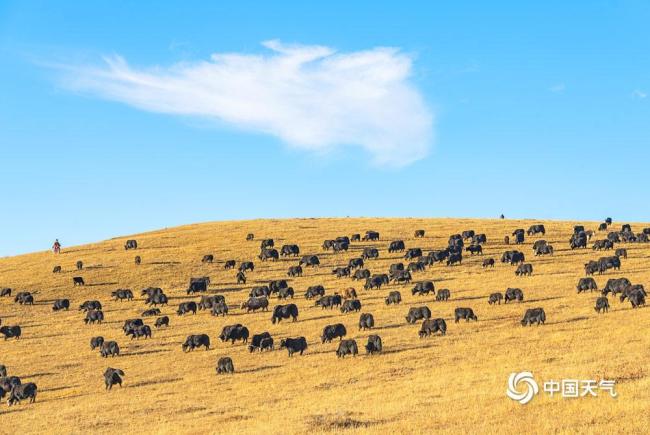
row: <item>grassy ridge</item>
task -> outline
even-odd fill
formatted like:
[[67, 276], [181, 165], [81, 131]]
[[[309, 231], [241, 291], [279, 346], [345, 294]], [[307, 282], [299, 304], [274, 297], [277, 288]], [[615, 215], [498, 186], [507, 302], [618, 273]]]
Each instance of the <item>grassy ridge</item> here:
[[[24, 336], [20, 341], [0, 341], [0, 363], [8, 365], [10, 374], [38, 383], [39, 395], [35, 405], [0, 406], [3, 432], [143, 431], [148, 432], [292, 432], [343, 430], [357, 431], [444, 432], [646, 432], [648, 423], [650, 352], [650, 309], [635, 309], [610, 297], [611, 312], [598, 316], [593, 308], [597, 294], [576, 294], [575, 285], [584, 274], [582, 264], [603, 255], [589, 249], [570, 251], [567, 243], [575, 222], [546, 222], [546, 240], [555, 246], [555, 256], [533, 258], [531, 244], [540, 237], [528, 238], [521, 248], [535, 268], [533, 277], [515, 277], [514, 268], [497, 261], [504, 250], [503, 237], [517, 228], [527, 228], [534, 221], [451, 219], [296, 219], [196, 224], [137, 235], [138, 251], [123, 250], [125, 237], [83, 246], [65, 248], [60, 256], [45, 252], [0, 259], [0, 285], [37, 293], [34, 307], [22, 307], [7, 298], [0, 299], [1, 324], [21, 324]], [[397, 238], [426, 251], [445, 247], [449, 235], [469, 228], [488, 234], [483, 257], [465, 255], [462, 266], [452, 267], [437, 264], [414, 276], [414, 280], [434, 280], [436, 287], [451, 289], [451, 300], [437, 303], [434, 296], [411, 296], [412, 284], [364, 291], [361, 283], [333, 277], [331, 268], [345, 265], [366, 246], [380, 247], [380, 259], [366, 262], [372, 273], [385, 273], [392, 262], [403, 261], [402, 254], [387, 254], [388, 242]], [[323, 264], [290, 281], [300, 312], [299, 322], [271, 325], [270, 312], [245, 314], [236, 307], [246, 299], [251, 286], [286, 277], [286, 269], [298, 259], [261, 263], [257, 258], [260, 238], [275, 238], [277, 248], [286, 243], [299, 243], [302, 254], [318, 253]], [[567, 399], [538, 396], [525, 407], [505, 398], [507, 375], [520, 370], [531, 370], [537, 379], [616, 379], [619, 397]], [[217, 338], [224, 324], [243, 323], [254, 333], [269, 331], [278, 344], [281, 337], [305, 335], [310, 346], [305, 356], [288, 358], [285, 350], [253, 355], [242, 345], [223, 344]], [[145, 309], [140, 289], [159, 285], [170, 298], [170, 305], [161, 310], [171, 318], [171, 328], [155, 331], [152, 340], [130, 340], [121, 333], [123, 320], [136, 317]], [[362, 311], [374, 314], [376, 327], [372, 332], [357, 331], [359, 313], [343, 315], [337, 310], [321, 310], [302, 297], [306, 287], [322, 283], [330, 294], [354, 285], [363, 304]], [[190, 276], [211, 276], [210, 293], [223, 294], [232, 310], [224, 319], [203, 311], [194, 316], [176, 317], [176, 305], [185, 300], [199, 300], [185, 295]], [[336, 359], [337, 343], [319, 344], [323, 326], [341, 321], [362, 348], [369, 334], [380, 334], [386, 351], [380, 356]], [[601, 288], [608, 278], [625, 276], [635, 283], [650, 285], [650, 245], [630, 244], [621, 270], [595, 277]], [[446, 318], [449, 327], [446, 337], [418, 338], [419, 325], [407, 325], [404, 318], [410, 306], [428, 305], [434, 316]], [[347, 253], [322, 252], [321, 241], [370, 229], [381, 232], [381, 242], [354, 243]], [[76, 307], [86, 299], [101, 299], [106, 319], [102, 325], [85, 326]], [[90, 337], [98, 335], [119, 341], [123, 355], [106, 361], [89, 348]], [[256, 268], [245, 286], [235, 284], [235, 272], [223, 270], [223, 260], [255, 260]], [[488, 294], [518, 286], [525, 292], [525, 302], [489, 307]], [[209, 333], [213, 344], [212, 350], [182, 354], [181, 343], [191, 333]], [[105, 393], [102, 374], [107, 365], [125, 370], [124, 387]], [[525, 309], [539, 307], [546, 309], [547, 325], [523, 329], [519, 323]], [[473, 307], [479, 322], [453, 324], [454, 307]], [[237, 374], [217, 377], [215, 367], [219, 356], [232, 356]], [[137, 296], [134, 302], [111, 302], [110, 291], [130, 287]], [[74, 310], [52, 313], [52, 300], [70, 297]], [[390, 290], [400, 290], [404, 301], [398, 306], [385, 306], [384, 299]], [[497, 260], [495, 269], [482, 270], [481, 261], [491, 256]], [[88, 285], [73, 289], [71, 276], [82, 275]], [[215, 264], [201, 264], [202, 255], [214, 253]], [[412, 239], [415, 229], [426, 229], [425, 239]], [[86, 266], [82, 272], [75, 271], [75, 261], [82, 260]], [[244, 241], [248, 232], [256, 233], [256, 242]], [[142, 256], [143, 265], [134, 266], [134, 255]], [[62, 274], [51, 274], [53, 266], [62, 265]], [[581, 222], [594, 231], [598, 224]], [[635, 231], [650, 225], [632, 224]]]

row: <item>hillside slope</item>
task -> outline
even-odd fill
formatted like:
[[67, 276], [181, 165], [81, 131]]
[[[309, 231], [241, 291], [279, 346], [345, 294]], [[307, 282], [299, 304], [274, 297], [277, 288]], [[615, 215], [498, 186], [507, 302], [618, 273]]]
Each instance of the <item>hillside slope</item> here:
[[[575, 222], [546, 222], [546, 240], [555, 246], [555, 256], [533, 257], [531, 244], [542, 237], [529, 237], [520, 248], [507, 247], [502, 239], [516, 228], [527, 228], [534, 221], [450, 219], [299, 219], [209, 223], [169, 229], [65, 249], [59, 256], [47, 251], [0, 260], [0, 286], [35, 293], [35, 306], [14, 305], [13, 298], [0, 298], [1, 325], [19, 324], [24, 330], [21, 340], [0, 340], [0, 362], [25, 382], [37, 382], [39, 390], [36, 404], [0, 405], [2, 432], [194, 432], [299, 433], [307, 431], [456, 432], [647, 432], [650, 404], [650, 309], [637, 309], [610, 296], [611, 312], [599, 315], [593, 310], [598, 293], [576, 294], [576, 282], [584, 276], [583, 263], [607, 254], [585, 249], [571, 251], [567, 244]], [[388, 242], [402, 238], [408, 247], [421, 247], [425, 252], [446, 247], [449, 235], [469, 229], [488, 235], [483, 257], [465, 254], [461, 267], [436, 264], [414, 275], [414, 281], [433, 280], [437, 289], [450, 289], [450, 301], [436, 302], [435, 295], [412, 296], [411, 285], [391, 284], [379, 290], [364, 290], [361, 282], [332, 276], [331, 270], [358, 256], [366, 245], [380, 248], [380, 259], [365, 262], [372, 273], [386, 273], [390, 264], [403, 260], [403, 253], [388, 254]], [[300, 244], [301, 254], [318, 253], [322, 265], [288, 281], [295, 290], [300, 321], [271, 324], [271, 311], [246, 314], [240, 307], [252, 286], [287, 277], [285, 271], [299, 259], [285, 257], [276, 262], [262, 262], [257, 259], [262, 238], [274, 238], [277, 247], [289, 243]], [[538, 379], [616, 379], [617, 399], [604, 395], [572, 399], [541, 394], [525, 406], [505, 397], [509, 373], [528, 370]], [[140, 289], [160, 286], [171, 299], [162, 312], [170, 317], [171, 327], [154, 330], [152, 339], [131, 340], [122, 333], [123, 320], [138, 317], [146, 307]], [[373, 313], [376, 325], [373, 331], [358, 331], [359, 313], [343, 314], [337, 309], [324, 311], [302, 295], [308, 286], [322, 283], [330, 294], [355, 286], [365, 312]], [[226, 317], [214, 317], [205, 311], [180, 317], [175, 312], [179, 302], [200, 299], [184, 293], [190, 277], [211, 276], [210, 293], [224, 294], [231, 311]], [[629, 252], [620, 270], [594, 277], [601, 289], [608, 278], [625, 276], [633, 282], [650, 287], [650, 244], [622, 244]], [[277, 344], [274, 352], [250, 353], [243, 344], [223, 343], [217, 339], [224, 324], [243, 323], [253, 334], [269, 330]], [[419, 324], [409, 325], [404, 319], [409, 308], [424, 305], [448, 323], [448, 335], [418, 338]], [[356, 357], [336, 358], [337, 341], [321, 345], [320, 334], [325, 325], [344, 322], [350, 338], [356, 338], [362, 353]], [[379, 242], [354, 242], [347, 254], [321, 250], [323, 240], [373, 229], [382, 234]], [[506, 249], [521, 249], [535, 269], [531, 277], [515, 277], [515, 267], [498, 261]], [[100, 335], [119, 342], [123, 355], [105, 360], [88, 346], [91, 337]], [[78, 305], [86, 299], [100, 299], [106, 319], [101, 325], [85, 325]], [[488, 294], [519, 286], [526, 296], [522, 303], [487, 305]], [[289, 357], [279, 346], [280, 338], [305, 335], [310, 346], [304, 356]], [[223, 270], [224, 260], [255, 261], [256, 271], [247, 273], [248, 284], [236, 285], [234, 270]], [[213, 348], [183, 354], [180, 346], [188, 334], [209, 333]], [[522, 327], [519, 323], [526, 308], [544, 307], [548, 319], [544, 326]], [[125, 370], [124, 387], [105, 392], [102, 374], [108, 366]], [[384, 353], [369, 357], [362, 349], [370, 333], [382, 336]], [[229, 355], [237, 369], [235, 375], [216, 375], [218, 357]], [[473, 307], [478, 322], [452, 321], [455, 307]], [[137, 296], [132, 302], [111, 301], [110, 292], [119, 288], [131, 288]], [[69, 297], [73, 307], [67, 312], [52, 312], [52, 300]], [[402, 304], [386, 306], [384, 299], [391, 290], [401, 291]], [[126, 238], [138, 239], [138, 250], [123, 250]], [[497, 261], [494, 269], [482, 269], [481, 262], [490, 256]], [[83, 276], [85, 287], [72, 287], [72, 276]], [[214, 264], [201, 264], [203, 254], [214, 254]], [[413, 239], [415, 229], [426, 229], [425, 238]], [[81, 272], [74, 268], [78, 259], [86, 265]], [[54, 265], [62, 265], [62, 274], [52, 274]], [[134, 255], [142, 256], [142, 265], [134, 265]], [[245, 241], [248, 232], [255, 233], [255, 241]], [[650, 225], [632, 224], [635, 232]], [[582, 223], [595, 231], [598, 223]], [[605, 238], [601, 231], [592, 240]], [[153, 327], [154, 317], [144, 321]]]

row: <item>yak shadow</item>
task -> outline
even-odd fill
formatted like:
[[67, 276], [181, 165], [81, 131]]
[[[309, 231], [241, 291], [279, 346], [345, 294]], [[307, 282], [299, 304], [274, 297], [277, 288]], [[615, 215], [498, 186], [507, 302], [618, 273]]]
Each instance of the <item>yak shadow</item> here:
[[[430, 344], [428, 345], [424, 345], [410, 346], [402, 348], [390, 349], [381, 351], [383, 352], [381, 353], [387, 355], [390, 354], [398, 354], [404, 352], [423, 349], [430, 348], [434, 345]], [[435, 337], [429, 337], [432, 339]]]
[[157, 261], [155, 262], [150, 262], [144, 263], [142, 264], [157, 265], [177, 265], [181, 264], [181, 262], [175, 261]]
[[564, 298], [560, 296], [553, 296], [555, 297], [551, 297], [541, 298], [531, 299], [523, 301], [524, 304], [527, 303], [541, 302], [544, 301], [559, 299], [560, 299]]
[[464, 296], [466, 297], [461, 297], [453, 298], [454, 301], [475, 300], [483, 299], [487, 299], [487, 297], [485, 296]]
[[262, 366], [250, 369], [242, 370], [238, 371], [238, 373], [252, 373], [280, 368], [283, 367], [280, 365], [265, 365], [267, 366]]
[[118, 285], [118, 282], [106, 282], [102, 283], [99, 283], [85, 284], [86, 287], [106, 286], [113, 285]]
[[137, 382], [132, 384], [128, 384], [125, 388], [135, 388], [152, 385], [164, 384], [178, 382], [184, 379], [181, 377], [171, 377], [167, 378], [162, 378]]
[[[31, 408], [25, 407], [23, 408], [15, 408], [4, 411], [0, 411], [0, 415], [3, 415], [27, 411]], [[40, 401], [38, 402], [43, 402], [41, 401]]]
[[41, 389], [38, 390], [39, 393], [45, 392], [49, 392], [60, 391], [71, 389], [79, 387], [81, 385], [73, 385], [69, 386], [65, 386], [49, 388]]
[[169, 350], [161, 349], [154, 349], [150, 350], [143, 350], [132, 352], [127, 352], [122, 356], [130, 356], [145, 355], [162, 353], [166, 353], [170, 352]]
[[377, 326], [373, 329], [379, 330], [392, 329], [399, 328], [404, 326], [408, 326], [405, 324], [391, 324], [382, 326]]
[[[59, 373], [55, 373], [46, 372], [42, 373], [38, 373], [26, 375], [21, 375], [21, 378], [37, 378], [41, 377], [57, 375]], [[39, 392], [44, 391], [54, 391], [52, 390], [40, 390], [39, 388]]]

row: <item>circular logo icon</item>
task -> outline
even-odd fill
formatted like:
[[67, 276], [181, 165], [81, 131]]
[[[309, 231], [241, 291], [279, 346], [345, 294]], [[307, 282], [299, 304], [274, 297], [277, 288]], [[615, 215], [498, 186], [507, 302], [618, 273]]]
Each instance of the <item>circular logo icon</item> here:
[[[508, 388], [506, 392], [507, 396], [513, 400], [517, 401], [521, 404], [525, 404], [531, 401], [534, 395], [538, 394], [539, 390], [538, 384], [534, 379], [532, 373], [528, 372], [521, 372], [517, 373], [511, 373], [508, 380]], [[525, 389], [524, 391], [520, 391], [520, 388]]]

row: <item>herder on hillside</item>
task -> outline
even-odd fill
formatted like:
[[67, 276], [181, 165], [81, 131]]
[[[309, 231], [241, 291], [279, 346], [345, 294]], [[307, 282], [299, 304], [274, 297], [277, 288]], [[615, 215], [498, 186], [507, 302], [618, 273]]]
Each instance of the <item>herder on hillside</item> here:
[[61, 245], [57, 238], [52, 247], [52, 249], [55, 254], [59, 254], [61, 250]]

